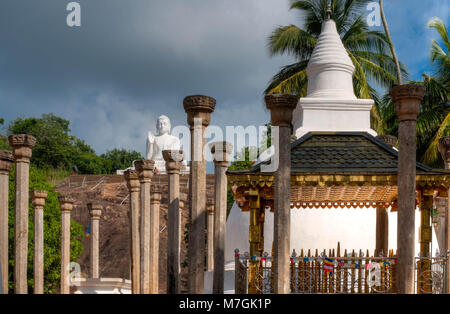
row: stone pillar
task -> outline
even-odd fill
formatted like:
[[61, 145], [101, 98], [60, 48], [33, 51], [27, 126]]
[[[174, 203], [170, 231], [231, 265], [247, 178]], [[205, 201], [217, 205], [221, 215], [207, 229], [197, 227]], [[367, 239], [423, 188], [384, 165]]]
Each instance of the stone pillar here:
[[398, 171], [398, 214], [397, 223], [398, 275], [398, 293], [406, 294], [414, 294], [414, 246], [415, 224], [416, 174], [416, 131], [417, 117], [420, 110], [420, 104], [423, 98], [425, 91], [425, 87], [418, 85], [402, 85], [391, 88], [390, 96], [396, 107], [396, 112], [399, 122], [398, 140], [399, 144]]
[[87, 205], [90, 217], [91, 234], [90, 235], [90, 278], [100, 278], [99, 269], [99, 237], [100, 233], [99, 226], [102, 210], [102, 206], [98, 204], [88, 203]]
[[138, 176], [136, 171], [131, 170], [127, 170], [124, 174], [125, 179], [127, 183], [128, 188], [130, 197], [130, 215], [129, 213], [130, 221], [131, 261], [131, 270], [132, 292], [134, 294], [140, 294], [140, 235], [139, 230], [140, 208], [140, 184]]
[[388, 249], [389, 227], [389, 209], [384, 206], [378, 206], [376, 209], [376, 250], [375, 252], [376, 256], [381, 256], [382, 253], [384, 257], [388, 255]]
[[44, 211], [45, 201], [47, 197], [47, 191], [40, 191], [36, 190], [31, 192], [31, 196], [34, 209], [34, 294], [44, 294]]
[[150, 200], [151, 196], [150, 192], [151, 184], [151, 180], [153, 176], [153, 171], [155, 167], [155, 162], [151, 160], [139, 160], [134, 163], [138, 175], [140, 180], [141, 217], [140, 218], [141, 223], [140, 232], [141, 237], [140, 240], [141, 248], [140, 252], [141, 264], [141, 269], [140, 286], [142, 294], [149, 294], [150, 284], [150, 210]]
[[166, 162], [166, 170], [168, 174], [169, 199], [168, 214], [168, 232], [167, 265], [167, 294], [180, 294], [180, 252], [181, 230], [181, 222], [179, 202], [180, 202], [180, 195], [179, 176], [182, 165], [182, 161], [184, 155], [183, 151], [173, 150], [163, 150], [163, 157]]
[[211, 152], [213, 156], [215, 165], [215, 202], [214, 229], [214, 263], [213, 286], [213, 294], [224, 294], [224, 289], [225, 246], [226, 230], [227, 206], [227, 183], [226, 170], [230, 161], [230, 157], [233, 150], [232, 144], [227, 142], [217, 142], [210, 145]]
[[189, 188], [191, 196], [190, 201], [190, 215], [189, 242], [188, 253], [189, 275], [188, 284], [190, 294], [202, 294], [204, 291], [204, 286], [205, 230], [206, 190], [206, 161], [204, 157], [205, 135], [204, 137], [205, 130], [210, 122], [210, 117], [215, 108], [216, 100], [210, 97], [197, 95], [184, 98], [184, 108], [187, 114], [187, 121], [190, 126], [191, 134], [191, 156]]
[[[449, 257], [450, 243], [450, 186], [447, 193], [447, 209], [445, 215], [443, 228], [445, 229], [444, 234], [444, 251]], [[445, 169], [450, 170], [450, 136], [441, 138], [439, 142], [441, 155], [444, 161]], [[447, 264], [447, 273], [448, 277], [447, 282], [447, 288], [450, 294], [450, 261]]]
[[150, 280], [149, 294], [159, 294], [159, 250], [160, 228], [159, 217], [160, 205], [162, 197], [162, 191], [159, 186], [151, 185], [151, 202], [150, 225], [150, 275], [149, 282]]
[[70, 294], [70, 277], [69, 279], [70, 271], [70, 227], [71, 213], [73, 206], [74, 201], [71, 197], [67, 196], [60, 195], [58, 198], [60, 204], [61, 214], [61, 265], [60, 294]]
[[0, 264], [1, 266], [0, 271], [1, 279], [0, 286], [3, 294], [8, 294], [8, 248], [9, 232], [8, 221], [9, 199], [8, 200], [9, 192], [9, 174], [14, 160], [12, 152], [5, 150], [1, 150], [0, 153]]
[[267, 95], [265, 99], [267, 107], [271, 112], [271, 119], [272, 125], [279, 128], [278, 148], [275, 143], [275, 153], [278, 157], [279, 162], [278, 169], [274, 175], [274, 233], [275, 255], [275, 293], [280, 294], [286, 294], [290, 292], [289, 278], [290, 270], [290, 188], [291, 166], [291, 124], [293, 111], [296, 107], [298, 101], [296, 96], [290, 95]]
[[28, 220], [29, 192], [29, 165], [32, 154], [32, 150], [36, 141], [34, 136], [23, 134], [9, 136], [9, 143], [13, 150], [16, 165], [15, 184], [15, 217], [14, 230], [15, 236], [14, 273], [14, 285], [16, 294], [28, 294], [27, 281], [28, 238]]
[[206, 209], [207, 217], [207, 234], [206, 238], [207, 242], [207, 256], [206, 260], [207, 264], [207, 271], [212, 271], [214, 268], [214, 199], [207, 199], [207, 205]]

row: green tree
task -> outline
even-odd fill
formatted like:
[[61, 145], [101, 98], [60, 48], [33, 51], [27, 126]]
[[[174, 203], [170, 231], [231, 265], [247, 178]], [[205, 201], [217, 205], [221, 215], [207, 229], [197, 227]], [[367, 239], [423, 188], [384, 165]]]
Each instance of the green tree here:
[[[389, 42], [384, 32], [369, 29], [363, 12], [370, 0], [331, 0], [332, 11], [331, 16], [335, 22], [343, 43], [355, 67], [355, 72], [353, 81], [355, 93], [358, 98], [372, 98], [376, 104], [372, 110], [372, 124], [375, 129], [381, 132], [384, 128], [379, 111], [380, 101], [374, 87], [368, 81], [374, 82], [383, 87], [390, 87], [397, 82], [396, 73], [396, 64], [391, 54]], [[275, 29], [269, 39], [268, 45], [271, 55], [287, 54], [295, 57], [296, 62], [283, 67], [271, 80], [265, 94], [280, 93], [294, 94], [304, 98], [307, 88], [307, 81], [306, 68], [321, 31], [322, 22], [327, 18], [328, 0], [302, 0], [300, 1], [292, 1], [291, 9], [302, 11], [304, 23], [300, 27], [295, 25], [282, 26]], [[402, 74], [406, 77], [407, 73], [403, 64], [401, 64]]]
[[133, 161], [143, 159], [142, 155], [138, 152], [133, 150], [119, 149], [108, 150], [105, 154], [100, 155], [102, 159], [108, 164], [109, 169], [108, 169], [110, 173], [115, 173], [116, 170], [125, 169], [131, 166]]
[[71, 168], [71, 160], [75, 151], [70, 134], [69, 121], [51, 114], [43, 114], [41, 118], [27, 118], [25, 119], [19, 118], [11, 122], [8, 129], [8, 134], [21, 134], [21, 133], [33, 135], [36, 139], [36, 144], [33, 150], [32, 163], [39, 167]]
[[436, 30], [440, 36], [443, 43], [443, 47], [441, 47], [437, 41], [433, 39], [430, 54], [430, 56], [436, 70], [436, 78], [447, 90], [450, 90], [450, 56], [449, 58], [450, 41], [447, 28], [443, 21], [436, 17], [431, 19], [428, 23], [428, 27]]
[[[48, 191], [44, 212], [44, 287], [45, 293], [55, 293], [59, 290], [60, 284], [60, 263], [61, 257], [60, 253], [61, 221], [61, 216], [57, 193], [55, 192], [54, 187], [46, 178], [46, 171], [37, 168], [33, 165], [30, 166], [30, 190], [44, 190]], [[10, 176], [9, 195], [9, 288], [12, 293], [14, 287], [13, 277], [14, 265], [14, 177], [15, 169], [13, 168]], [[71, 246], [70, 253], [71, 261], [76, 261], [83, 251], [82, 240], [84, 234], [82, 226], [73, 220], [71, 222]], [[34, 230], [33, 209], [30, 199], [29, 212], [29, 239], [28, 262], [28, 282], [29, 292], [32, 292], [34, 286], [33, 275], [33, 255], [34, 247], [33, 234]]]
[[[434, 167], [442, 167], [443, 163], [439, 150], [439, 140], [442, 136], [446, 136], [450, 135], [450, 115], [449, 92], [449, 59], [448, 54], [449, 44], [448, 33], [444, 24], [440, 19], [432, 18], [428, 24], [428, 26], [438, 30], [445, 48], [439, 47], [436, 40], [432, 40], [431, 53], [431, 60], [435, 68], [435, 76], [431, 76], [423, 74], [423, 82], [412, 82], [410, 83], [421, 84], [427, 89], [423, 100], [417, 122], [417, 160]], [[388, 95], [385, 95], [382, 102], [381, 110], [383, 120], [388, 127], [386, 133], [397, 136], [398, 132], [398, 123], [395, 111], [395, 106]]]

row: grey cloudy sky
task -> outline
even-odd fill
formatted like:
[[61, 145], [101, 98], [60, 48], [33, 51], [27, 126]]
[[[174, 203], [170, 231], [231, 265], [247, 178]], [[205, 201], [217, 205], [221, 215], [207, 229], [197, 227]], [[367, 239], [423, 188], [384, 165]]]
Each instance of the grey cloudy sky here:
[[[70, 29], [66, 24], [66, 5], [71, 1], [57, 0], [2, 0], [0, 6], [0, 116], [8, 122], [19, 117], [39, 116], [51, 112], [70, 120], [73, 134], [85, 140], [100, 154], [117, 146], [144, 152], [147, 130], [154, 130], [156, 117], [164, 113], [172, 118], [172, 125], [186, 124], [186, 116], [182, 107], [183, 97], [193, 94], [204, 94], [216, 98], [218, 102], [212, 123], [219, 125], [260, 125], [269, 121], [269, 114], [263, 108], [261, 95], [270, 78], [280, 67], [293, 61], [287, 57], [270, 58], [266, 48], [267, 37], [277, 25], [300, 24], [301, 18], [298, 13], [288, 11], [289, 0], [80, 0], [82, 12], [82, 27]], [[430, 16], [441, 14], [448, 18], [448, 0], [407, 1], [411, 6], [407, 15], [401, 8], [403, 0], [398, 0], [386, 6], [401, 59], [413, 64], [412, 73], [417, 79], [427, 67], [429, 41], [433, 34], [423, 25]], [[415, 50], [414, 58], [409, 54]]]

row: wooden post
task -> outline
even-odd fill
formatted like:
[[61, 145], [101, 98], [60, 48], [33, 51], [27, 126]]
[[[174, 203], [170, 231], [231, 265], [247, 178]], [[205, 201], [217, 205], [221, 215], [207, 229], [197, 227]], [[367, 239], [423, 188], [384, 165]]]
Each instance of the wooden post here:
[[[419, 231], [420, 253], [420, 257], [431, 257], [430, 246], [432, 239], [431, 212], [433, 205], [433, 199], [434, 189], [422, 188], [420, 191], [420, 204], [421, 222]], [[418, 289], [417, 293], [423, 293], [427, 294], [432, 292], [432, 286], [430, 285], [431, 279], [431, 259], [421, 259], [419, 263]]]
[[388, 250], [389, 226], [389, 216], [388, 209], [384, 206], [378, 206], [376, 209], [376, 243], [375, 256], [381, 256], [381, 254], [386, 257]]
[[248, 294], [257, 294], [256, 283], [256, 279], [258, 268], [258, 263], [253, 259], [259, 254], [258, 247], [259, 239], [260, 231], [259, 233], [258, 214], [260, 206], [260, 199], [259, 190], [251, 188], [249, 192], [249, 199], [250, 221], [249, 232], [250, 254], [248, 277]]

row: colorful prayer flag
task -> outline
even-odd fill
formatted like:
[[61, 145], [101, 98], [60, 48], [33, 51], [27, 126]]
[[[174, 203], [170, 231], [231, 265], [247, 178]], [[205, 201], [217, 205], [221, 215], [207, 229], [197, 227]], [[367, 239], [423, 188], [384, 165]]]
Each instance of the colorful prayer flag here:
[[91, 224], [89, 221], [88, 227], [86, 233], [86, 237], [89, 238], [90, 238], [91, 234]]
[[332, 260], [328, 258], [325, 258], [323, 268], [324, 268], [324, 272], [327, 273], [328, 273], [332, 274], [333, 272], [334, 265]]

